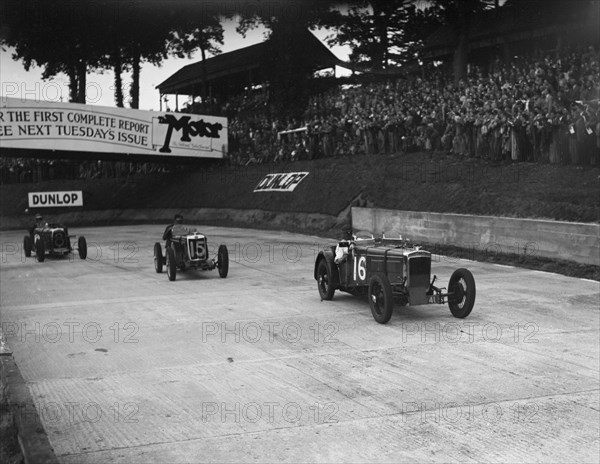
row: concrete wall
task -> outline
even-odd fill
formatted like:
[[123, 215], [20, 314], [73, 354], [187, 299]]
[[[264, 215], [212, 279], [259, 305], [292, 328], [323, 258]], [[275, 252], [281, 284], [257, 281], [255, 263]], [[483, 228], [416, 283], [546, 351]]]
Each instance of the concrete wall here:
[[353, 207], [352, 212], [352, 222], [354, 230], [367, 230], [377, 234], [385, 232], [386, 236], [401, 235], [415, 242], [425, 242], [431, 244], [451, 245], [471, 249], [488, 250], [493, 253], [497, 252], [569, 260], [584, 264], [600, 265], [600, 224], [595, 224], [512, 218], [404, 211]]
[[[65, 212], [58, 214], [43, 215], [51, 222], [65, 224], [75, 234], [77, 227], [145, 223], [168, 224], [172, 222], [175, 213], [184, 214], [185, 222], [195, 224], [211, 224], [228, 226], [234, 224], [239, 227], [261, 228], [268, 224], [268, 228], [279, 228], [302, 231], [328, 230], [335, 226], [341, 220], [338, 216], [316, 213], [275, 212], [254, 209], [250, 210], [203, 208], [154, 208], [150, 209], [135, 209]], [[34, 223], [33, 214], [17, 216], [0, 216], [0, 230], [16, 230], [21, 229], [24, 233]], [[39, 213], [44, 214], [44, 210]]]

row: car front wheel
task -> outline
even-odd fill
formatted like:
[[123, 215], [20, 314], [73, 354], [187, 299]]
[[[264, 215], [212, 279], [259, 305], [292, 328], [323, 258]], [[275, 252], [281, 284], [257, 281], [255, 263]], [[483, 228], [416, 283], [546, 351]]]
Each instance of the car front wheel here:
[[217, 263], [219, 275], [222, 278], [226, 278], [228, 274], [229, 261], [228, 252], [226, 245], [220, 245], [218, 251], [218, 261]]
[[450, 279], [448, 287], [448, 305], [453, 316], [459, 318], [464, 318], [468, 316], [472, 310], [474, 305], [476, 294], [475, 280], [471, 272], [465, 268], [460, 268], [453, 273]]
[[24, 238], [23, 244], [24, 252], [25, 257], [31, 257], [32, 247], [32, 241], [31, 236], [27, 235]]
[[162, 248], [160, 243], [156, 242], [154, 246], [154, 265], [156, 273], [162, 273], [163, 267], [163, 261]]
[[317, 270], [317, 282], [319, 294], [322, 300], [332, 300], [335, 292], [335, 288], [331, 284], [331, 274], [329, 270], [329, 267], [325, 259], [321, 259], [318, 265]]
[[391, 285], [387, 276], [380, 274], [376, 274], [371, 277], [369, 283], [368, 298], [373, 317], [379, 324], [386, 324], [391, 318], [393, 310], [393, 297]]
[[36, 256], [38, 262], [43, 262], [45, 259], [45, 248], [44, 243], [42, 239], [38, 239], [35, 244]]
[[167, 276], [170, 281], [176, 281], [176, 271], [177, 273], [175, 253], [171, 247], [166, 248], [166, 260]]
[[80, 259], [85, 260], [87, 257], [87, 242], [85, 238], [86, 237], [80, 236], [78, 239], [78, 252]]

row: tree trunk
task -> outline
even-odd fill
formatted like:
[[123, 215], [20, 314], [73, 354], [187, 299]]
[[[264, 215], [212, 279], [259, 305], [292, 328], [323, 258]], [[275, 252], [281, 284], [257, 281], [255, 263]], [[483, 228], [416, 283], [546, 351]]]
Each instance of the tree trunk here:
[[115, 102], [117, 107], [123, 108], [124, 106], [123, 98], [122, 79], [121, 75], [122, 69], [122, 63], [120, 51], [117, 46], [114, 52], [114, 66], [115, 82], [114, 80], [115, 88]]
[[68, 67], [69, 85], [69, 102], [77, 102], [78, 90], [78, 83], [76, 70], [74, 65], [71, 62]]
[[457, 84], [462, 79], [466, 78], [467, 74], [468, 48], [468, 42], [467, 31], [461, 31], [458, 38], [458, 43], [455, 50], [453, 60], [454, 83]]
[[78, 83], [77, 102], [84, 104], [86, 103], [86, 89], [87, 85], [86, 78], [87, 64], [84, 59], [80, 59], [77, 65], [77, 79]]
[[207, 87], [208, 85], [207, 80], [206, 57], [206, 52], [203, 40], [201, 41], [200, 46], [202, 61], [202, 96], [201, 94], [203, 108], [206, 108], [207, 96]]
[[139, 109], [139, 94], [141, 59], [140, 47], [137, 42], [134, 46], [132, 57], [132, 84], [130, 90], [130, 94], [131, 100], [130, 104], [131, 108], [135, 109]]

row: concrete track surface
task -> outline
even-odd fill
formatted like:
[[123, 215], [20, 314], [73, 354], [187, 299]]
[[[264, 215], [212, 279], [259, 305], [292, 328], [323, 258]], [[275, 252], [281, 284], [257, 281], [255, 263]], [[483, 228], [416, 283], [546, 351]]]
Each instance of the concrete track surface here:
[[71, 233], [86, 235], [89, 246], [89, 259], [48, 259], [43, 263], [21, 256], [22, 232], [2, 232], [1, 324], [58, 460], [63, 463], [230, 462], [598, 462], [600, 454], [599, 359], [600, 300], [599, 283], [541, 272], [435, 256], [433, 271], [445, 286], [454, 268], [469, 267], [476, 278], [477, 298], [473, 313], [465, 320], [454, 319], [446, 305], [396, 308], [389, 325], [375, 323], [366, 300], [337, 292], [333, 301], [320, 301], [312, 271], [316, 249], [332, 242], [315, 237], [279, 232], [203, 227], [213, 250], [222, 242], [230, 249], [230, 271], [225, 280], [215, 271], [179, 273], [174, 283], [153, 270], [153, 244], [162, 235], [162, 225], [79, 229], [72, 227]]

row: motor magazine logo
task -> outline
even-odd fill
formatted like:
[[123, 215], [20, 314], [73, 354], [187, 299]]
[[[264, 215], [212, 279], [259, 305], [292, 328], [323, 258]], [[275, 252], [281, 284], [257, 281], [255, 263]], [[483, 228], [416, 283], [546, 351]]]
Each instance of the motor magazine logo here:
[[299, 184], [303, 180], [309, 175], [309, 172], [290, 172], [288, 173], [279, 173], [267, 174], [257, 185], [254, 190], [254, 192], [292, 192]]
[[[202, 141], [192, 140], [192, 137], [197, 138], [220, 139], [219, 132], [223, 129], [223, 125], [219, 122], [210, 123], [203, 119], [192, 121], [192, 116], [182, 116], [178, 118], [172, 114], [167, 114], [158, 118], [158, 124], [167, 124], [167, 130], [162, 147], [158, 150], [162, 153], [171, 153], [171, 144], [185, 148], [193, 147], [195, 143], [200, 146], [197, 148], [210, 149], [210, 143], [202, 145]], [[177, 140], [171, 141], [174, 129], [177, 132], [181, 131], [181, 137]]]

